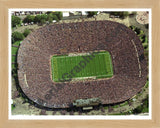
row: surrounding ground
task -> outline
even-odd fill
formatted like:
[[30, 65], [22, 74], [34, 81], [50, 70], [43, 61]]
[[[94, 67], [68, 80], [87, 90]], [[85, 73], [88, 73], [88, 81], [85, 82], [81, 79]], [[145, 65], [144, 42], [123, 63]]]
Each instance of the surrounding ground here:
[[[77, 112], [65, 110], [49, 110], [37, 108], [37, 107], [27, 102], [21, 95], [17, 90], [16, 83], [16, 82], [13, 76], [12, 79], [12, 94], [13, 104], [15, 105], [12, 109], [12, 115], [123, 115], [131, 113], [136, 109], [144, 105], [146, 103], [143, 101], [148, 101], [147, 97], [148, 97], [149, 90], [148, 89], [148, 85], [145, 86], [140, 93], [135, 96], [129, 100], [115, 105], [111, 105], [101, 106], [97, 109], [95, 109], [91, 111], [81, 112]], [[70, 19], [67, 20], [67, 18], [64, 20], [60, 21], [57, 23], [56, 24], [66, 23], [79, 22], [87, 21], [100, 20], [109, 20], [118, 22], [123, 24], [129, 27], [130, 25], [136, 26], [140, 28], [144, 31], [145, 35], [148, 36], [148, 30], [145, 26], [140, 24], [135, 20], [135, 16], [124, 18], [126, 19], [114, 18], [110, 18], [108, 13], [100, 13], [100, 14], [94, 17], [90, 18], [86, 18]], [[16, 59], [16, 55], [20, 42], [21, 41], [13, 43], [12, 46], [12, 69], [15, 69]], [[28, 28], [32, 30], [33, 31], [38, 28], [43, 27], [36, 24], [35, 25], [23, 26], [16, 28], [13, 29], [12, 32], [16, 31], [20, 32], [24, 32], [25, 29]], [[144, 115], [149, 115], [147, 114], [141, 114]]]
[[[58, 80], [68, 80], [72, 78], [73, 79], [83, 79], [93, 77], [97, 78], [101, 78], [112, 77], [113, 73], [111, 58], [109, 52], [105, 51], [106, 52], [101, 52], [88, 55], [73, 55], [75, 54], [68, 56], [53, 56], [51, 60], [52, 70], [52, 77], [53, 81], [58, 82], [60, 81]], [[64, 75], [65, 74], [67, 75]]]

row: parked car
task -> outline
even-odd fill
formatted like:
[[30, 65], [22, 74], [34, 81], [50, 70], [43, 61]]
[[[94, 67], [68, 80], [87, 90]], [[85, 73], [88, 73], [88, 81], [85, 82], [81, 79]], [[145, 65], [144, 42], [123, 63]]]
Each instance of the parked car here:
[[51, 21], [54, 23], [57, 21], [55, 20]]
[[27, 26], [28, 24], [29, 23], [25, 23], [24, 26]]

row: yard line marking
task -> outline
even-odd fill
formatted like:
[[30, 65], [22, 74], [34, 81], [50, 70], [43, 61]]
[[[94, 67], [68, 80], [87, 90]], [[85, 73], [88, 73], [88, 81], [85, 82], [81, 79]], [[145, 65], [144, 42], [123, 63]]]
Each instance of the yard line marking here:
[[138, 62], [139, 68], [139, 77], [141, 77], [141, 67], [139, 57], [137, 48], [133, 40], [131, 40], [132, 44], [133, 44], [135, 49]]
[[25, 73], [24, 75], [24, 80], [27, 86], [28, 87], [29, 87], [27, 82], [26, 75]]

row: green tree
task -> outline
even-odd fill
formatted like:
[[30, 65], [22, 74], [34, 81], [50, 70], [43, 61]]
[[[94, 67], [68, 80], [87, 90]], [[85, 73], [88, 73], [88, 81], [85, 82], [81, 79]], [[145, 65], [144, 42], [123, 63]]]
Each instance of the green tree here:
[[140, 28], [138, 28], [136, 27], [135, 31], [137, 34], [138, 36], [140, 33]]
[[58, 20], [62, 20], [63, 16], [62, 12], [56, 11], [58, 12], [52, 12], [52, 14], [57, 16]]
[[59, 21], [58, 17], [55, 15], [53, 15], [53, 20]]
[[93, 17], [91, 16], [97, 15], [98, 12], [96, 11], [88, 11], [87, 14], [88, 12], [88, 17]]
[[49, 19], [53, 19], [53, 15], [54, 14], [50, 13], [47, 15], [47, 19], [49, 22]]
[[24, 18], [23, 23], [27, 23], [34, 22], [35, 16], [31, 15], [28, 15]]
[[62, 12], [58, 12], [58, 15], [57, 16], [59, 20], [62, 20], [63, 16]]
[[36, 15], [34, 21], [36, 24], [37, 22], [40, 23], [41, 19], [41, 15]]
[[[49, 13], [51, 14], [48, 14], [47, 20], [51, 23], [53, 20], [59, 21], [58, 17], [54, 14], [53, 13]], [[52, 21], [51, 22], [51, 20], [52, 20]]]
[[53, 19], [53, 16], [51, 12], [50, 14], [48, 14], [47, 20], [50, 22], [48, 23], [52, 23]]
[[30, 33], [31, 31], [29, 29], [25, 29], [23, 33], [23, 34], [26, 38]]
[[49, 18], [48, 21], [50, 23], [52, 23], [53, 19], [51, 18]]
[[48, 20], [48, 15], [47, 14], [43, 14], [41, 15], [36, 15], [34, 21], [35, 23], [39, 22], [37, 23], [42, 23], [42, 21], [44, 25], [44, 22]]
[[12, 16], [12, 27], [16, 27], [17, 24], [18, 26], [21, 22], [21, 19], [20, 18], [16, 16]]
[[12, 35], [12, 43], [17, 42], [15, 41], [20, 41], [24, 39], [24, 35], [22, 33], [18, 32], [13, 32]]
[[41, 21], [43, 18], [46, 22], [48, 16], [46, 14], [42, 14], [41, 17]]
[[48, 14], [53, 13], [51, 11], [47, 11], [46, 14]]
[[40, 24], [42, 25], [46, 22], [45, 19], [41, 19]]

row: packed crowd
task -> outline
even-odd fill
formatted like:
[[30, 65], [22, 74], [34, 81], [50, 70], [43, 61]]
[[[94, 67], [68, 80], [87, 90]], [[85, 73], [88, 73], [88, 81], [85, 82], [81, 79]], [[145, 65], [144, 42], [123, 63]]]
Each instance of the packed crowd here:
[[[81, 22], [77, 23], [61, 24], [49, 25], [44, 27], [37, 30], [31, 34], [22, 42], [18, 52], [18, 73], [19, 83], [24, 93], [32, 100], [40, 105], [52, 108], [64, 108], [71, 107], [74, 100], [78, 99], [93, 98], [97, 97], [101, 99], [102, 104], [111, 104], [124, 101], [130, 98], [140, 91], [143, 86], [144, 86], [147, 79], [148, 72], [146, 59], [142, 58], [139, 62], [136, 55], [141, 56], [143, 55], [143, 47], [139, 39], [134, 32], [125, 26], [121, 24], [115, 22], [109, 21], [93, 21], [91, 22]], [[99, 50], [105, 50], [110, 52], [112, 59], [114, 74], [112, 78], [106, 78], [94, 80], [84, 80], [86, 81], [55, 83], [57, 82], [52, 81], [51, 74], [51, 58], [53, 55], [57, 55], [73, 53], [84, 53], [90, 51], [96, 51]], [[136, 46], [136, 50], [132, 42], [133, 41]], [[138, 74], [141, 72], [141, 75]]]

